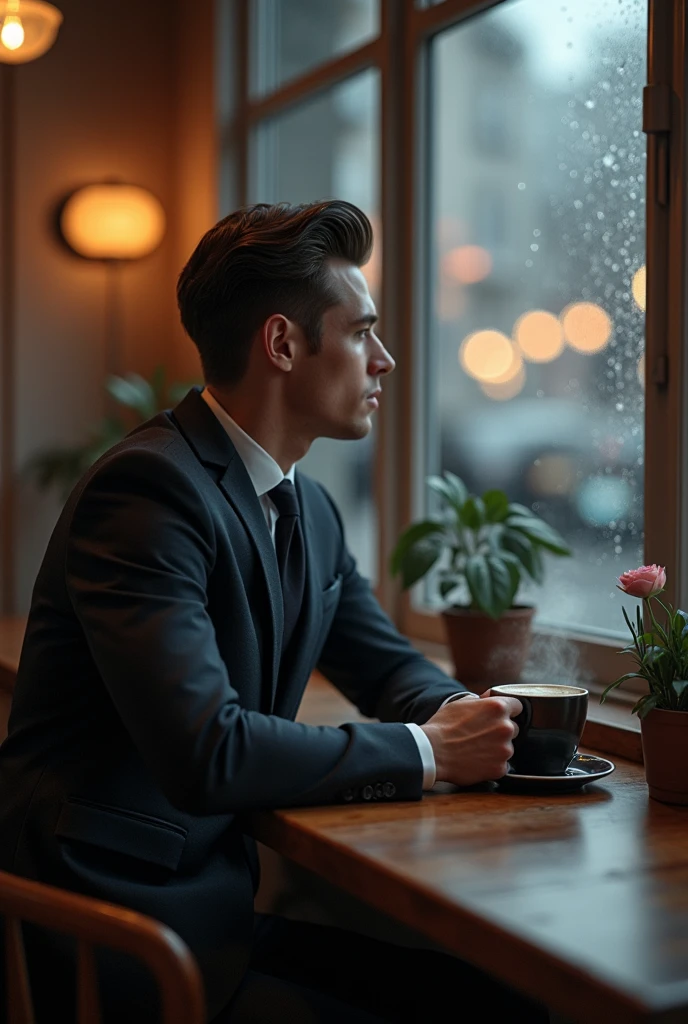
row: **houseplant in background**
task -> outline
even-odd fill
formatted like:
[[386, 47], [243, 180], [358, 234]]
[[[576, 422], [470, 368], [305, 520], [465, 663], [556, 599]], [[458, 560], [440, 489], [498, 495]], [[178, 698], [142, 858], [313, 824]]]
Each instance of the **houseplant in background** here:
[[[425, 482], [440, 498], [440, 507], [437, 514], [412, 524], [400, 535], [390, 560], [391, 575], [400, 575], [403, 589], [408, 589], [437, 566], [436, 582], [440, 597], [449, 602], [442, 614], [457, 679], [478, 693], [497, 683], [518, 680], [528, 655], [532, 633], [533, 605], [514, 603], [524, 575], [539, 584], [543, 583], [545, 568], [543, 555], [546, 551], [558, 556], [568, 556], [572, 553], [558, 532], [524, 506], [510, 502], [504, 490], [487, 490], [482, 496], [470, 494], [462, 480], [446, 470], [442, 477], [430, 476]], [[451, 603], [459, 587], [468, 593], [468, 604]]]
[[[646, 613], [645, 624], [639, 607], [636, 608], [636, 623], [632, 622], [624, 608], [623, 613], [632, 637], [632, 643], [620, 653], [631, 653], [636, 660], [637, 670], [620, 676], [603, 691], [601, 702], [605, 700], [609, 692], [628, 679], [643, 679], [647, 685], [647, 692], [642, 695], [631, 710], [640, 718], [643, 755], [650, 796], [662, 802], [688, 805], [688, 627], [688, 613], [663, 602], [659, 597], [666, 584], [665, 568], [652, 563], [624, 573], [618, 578], [617, 587], [623, 592], [644, 602]], [[653, 603], [663, 611], [663, 624], [658, 623]]]
[[28, 462], [26, 468], [40, 489], [57, 488], [61, 499], [65, 501], [73, 486], [92, 463], [136, 426], [162, 410], [176, 404], [197, 381], [167, 383], [165, 367], [158, 366], [148, 379], [134, 373], [106, 378], [105, 387], [114, 404], [121, 407], [121, 412], [108, 415], [90, 429], [84, 440], [76, 445], [56, 446], [38, 452]]

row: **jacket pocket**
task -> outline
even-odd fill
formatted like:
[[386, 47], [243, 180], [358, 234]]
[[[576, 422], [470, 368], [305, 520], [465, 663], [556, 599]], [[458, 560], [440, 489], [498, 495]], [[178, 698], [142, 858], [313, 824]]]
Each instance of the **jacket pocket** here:
[[332, 582], [321, 593], [322, 604], [323, 612], [326, 613], [333, 605], [337, 603], [341, 594], [342, 582], [343, 576], [339, 573]]
[[80, 841], [117, 854], [123, 854], [173, 871], [177, 869], [186, 839], [186, 830], [174, 824], [135, 812], [72, 798], [64, 801], [55, 829], [55, 835], [63, 839]]

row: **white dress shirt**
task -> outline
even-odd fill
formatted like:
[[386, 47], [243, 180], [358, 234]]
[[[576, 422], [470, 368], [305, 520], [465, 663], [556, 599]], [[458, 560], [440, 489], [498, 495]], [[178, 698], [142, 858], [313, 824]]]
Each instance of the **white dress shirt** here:
[[[202, 396], [228, 434], [244, 464], [260, 501], [274, 545], [275, 535], [275, 525], [280, 513], [266, 493], [286, 478], [294, 483], [294, 465], [284, 474], [273, 458], [251, 437], [243, 430], [205, 388], [202, 392]], [[435, 782], [436, 766], [432, 746], [428, 738], [420, 726], [414, 723], [404, 723], [411, 732], [417, 745], [423, 768], [423, 789], [431, 789]]]

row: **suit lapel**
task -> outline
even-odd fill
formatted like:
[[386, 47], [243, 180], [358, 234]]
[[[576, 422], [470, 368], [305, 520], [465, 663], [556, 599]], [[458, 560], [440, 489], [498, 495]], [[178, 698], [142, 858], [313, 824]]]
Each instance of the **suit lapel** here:
[[269, 629], [267, 627], [269, 659], [266, 676], [270, 681], [270, 706], [274, 700], [280, 666], [280, 659], [284, 620], [283, 603], [280, 578], [274, 548], [261, 505], [245, 466], [227, 433], [201, 396], [199, 389], [193, 388], [175, 409], [172, 414], [202, 463], [215, 467], [219, 487], [241, 521], [257, 552], [268, 594], [271, 615]]

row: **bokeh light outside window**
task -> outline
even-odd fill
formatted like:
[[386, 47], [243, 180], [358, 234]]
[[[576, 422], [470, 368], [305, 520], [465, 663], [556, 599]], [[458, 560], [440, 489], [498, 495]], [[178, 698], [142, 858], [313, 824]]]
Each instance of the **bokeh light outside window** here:
[[[380, 83], [378, 70], [369, 69], [276, 117], [261, 123], [252, 136], [249, 175], [249, 201], [302, 203], [328, 198], [346, 199], [363, 209], [372, 221], [376, 242], [373, 257], [363, 270], [378, 308], [382, 242], [380, 233], [379, 194]], [[322, 482], [335, 499], [343, 516], [348, 544], [357, 560], [360, 571], [374, 582], [377, 578], [377, 518], [374, 503], [373, 461], [375, 441], [375, 419], [373, 415], [373, 432], [360, 441], [317, 439], [298, 467]]]
[[[540, 624], [622, 633], [621, 595], [614, 585], [618, 573], [643, 563], [644, 323], [645, 287], [645, 138], [642, 132], [642, 90], [646, 80], [647, 6], [644, 0], [585, 0], [554, 5], [550, 0], [506, 2], [438, 35], [432, 45], [432, 136], [430, 178], [431, 265], [429, 271], [430, 341], [427, 386], [429, 472], [452, 469], [476, 492], [498, 487], [558, 528], [574, 550], [573, 559], [548, 558], [545, 585], [522, 588], [519, 597], [536, 602]], [[430, 585], [419, 598], [427, 607], [435, 590]]]

